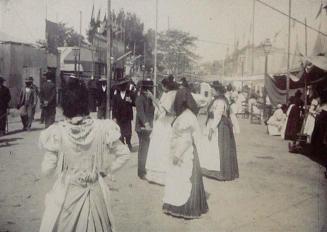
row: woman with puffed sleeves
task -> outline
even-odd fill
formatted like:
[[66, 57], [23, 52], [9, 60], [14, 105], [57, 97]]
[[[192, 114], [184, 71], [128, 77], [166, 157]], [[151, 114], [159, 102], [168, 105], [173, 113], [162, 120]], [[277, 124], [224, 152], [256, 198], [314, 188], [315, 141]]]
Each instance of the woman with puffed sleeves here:
[[53, 231], [59, 231], [70, 232], [77, 231], [81, 232], [100, 231], [114, 231], [114, 226], [110, 203], [110, 192], [107, 184], [107, 180], [112, 180], [112, 174], [121, 167], [128, 159], [129, 155], [129, 151], [120, 141], [120, 130], [117, 124], [110, 120], [94, 120], [89, 117], [87, 94], [85, 87], [79, 80], [72, 80], [70, 84], [64, 91], [63, 113], [66, 118], [62, 121], [51, 126], [40, 134], [40, 146], [45, 152], [44, 158], [42, 164], [42, 173], [46, 175], [57, 174], [57, 179], [54, 184], [52, 190], [46, 195], [45, 204], [45, 209], [40, 228], [40, 232]]

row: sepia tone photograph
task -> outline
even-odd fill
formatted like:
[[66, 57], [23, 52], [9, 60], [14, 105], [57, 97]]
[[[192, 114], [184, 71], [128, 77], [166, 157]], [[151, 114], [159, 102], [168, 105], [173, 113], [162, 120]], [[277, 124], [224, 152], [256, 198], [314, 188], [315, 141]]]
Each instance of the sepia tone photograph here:
[[327, 0], [0, 0], [0, 232], [327, 232]]

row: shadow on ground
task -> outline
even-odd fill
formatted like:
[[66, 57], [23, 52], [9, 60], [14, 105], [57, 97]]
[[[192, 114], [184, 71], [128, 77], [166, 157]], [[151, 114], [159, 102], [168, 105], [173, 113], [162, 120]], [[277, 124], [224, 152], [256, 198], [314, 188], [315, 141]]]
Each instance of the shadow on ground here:
[[18, 138], [5, 138], [1, 139], [0, 137], [0, 148], [3, 147], [7, 147], [15, 145], [19, 144], [17, 143], [12, 143], [17, 141], [22, 139], [24, 139], [20, 137]]

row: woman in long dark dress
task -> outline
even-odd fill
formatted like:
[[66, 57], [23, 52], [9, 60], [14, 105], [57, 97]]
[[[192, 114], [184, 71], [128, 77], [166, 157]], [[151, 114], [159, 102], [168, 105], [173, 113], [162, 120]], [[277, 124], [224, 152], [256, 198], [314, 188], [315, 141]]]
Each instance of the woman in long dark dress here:
[[209, 132], [208, 139], [211, 140], [214, 133], [218, 133], [218, 150], [220, 157], [220, 171], [203, 169], [203, 174], [209, 177], [214, 178], [218, 180], [225, 181], [230, 181], [239, 178], [238, 162], [237, 159], [236, 144], [233, 132], [233, 126], [229, 116], [229, 106], [228, 101], [224, 95], [226, 89], [218, 81], [214, 81], [212, 85], [215, 93], [214, 99], [211, 103], [208, 108], [208, 116], [207, 125], [209, 128]]
[[201, 130], [195, 114], [197, 111], [195, 102], [191, 94], [187, 89], [184, 88], [177, 91], [174, 105], [174, 109], [177, 116], [173, 123], [172, 129], [171, 148], [170, 152], [171, 156], [168, 165], [168, 169], [166, 175], [166, 182], [163, 203], [164, 201], [163, 208], [164, 213], [177, 217], [188, 219], [200, 218], [201, 214], [207, 213], [208, 209], [200, 165], [197, 150], [197, 133]]
[[[327, 169], [327, 91], [326, 91], [321, 94], [320, 98], [320, 102], [319, 113], [316, 117], [315, 126], [312, 135], [311, 142], [313, 150], [313, 155], [314, 155], [318, 157], [320, 156], [323, 160], [324, 161], [324, 165]], [[325, 172], [325, 176], [327, 179], [327, 171]]]

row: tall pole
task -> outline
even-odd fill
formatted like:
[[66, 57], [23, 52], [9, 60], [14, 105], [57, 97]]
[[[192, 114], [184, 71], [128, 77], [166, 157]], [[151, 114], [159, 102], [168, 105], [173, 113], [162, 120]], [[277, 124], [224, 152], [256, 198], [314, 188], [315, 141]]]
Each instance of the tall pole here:
[[241, 87], [241, 92], [243, 90], [244, 78], [244, 60], [242, 60], [242, 68], [241, 72], [242, 70], [242, 74]]
[[110, 112], [111, 112], [110, 94], [111, 92], [111, 76], [112, 72], [111, 61], [111, 0], [108, 0], [107, 11], [107, 24], [106, 22], [107, 30], [107, 55], [106, 59], [107, 67], [107, 92], [106, 111], [106, 118], [111, 118]]
[[78, 72], [77, 76], [79, 79], [80, 75], [80, 62], [81, 54], [80, 56], [81, 52], [81, 40], [82, 32], [81, 34], [82, 30], [82, 11], [80, 11], [80, 29], [79, 42], [79, 46], [78, 61]]
[[[266, 86], [264, 86], [263, 93], [263, 94], [264, 110], [263, 115], [266, 120], [267, 113], [266, 106], [266, 101], [267, 95]], [[267, 77], [268, 79], [268, 53], [266, 53], [265, 56], [265, 81]]]
[[158, 0], [156, 0], [156, 18], [155, 35], [155, 40], [154, 57], [154, 95], [156, 98], [157, 86], [157, 40], [158, 34], [157, 36], [158, 24]]
[[[306, 110], [307, 108], [307, 94], [306, 96], [307, 88], [307, 82], [306, 75], [304, 75], [304, 97], [305, 95], [304, 102], [304, 106]], [[306, 40], [308, 40], [307, 35], [307, 20], [305, 17], [305, 56], [307, 56], [307, 45], [308, 41]]]
[[290, 50], [291, 34], [291, 0], [289, 0], [289, 19], [288, 36], [288, 46], [287, 63], [287, 71], [286, 88], [286, 101], [287, 103], [289, 98], [290, 82]]
[[251, 60], [251, 73], [253, 76], [254, 72], [254, 31], [255, 25], [254, 27], [255, 23], [255, 4], [256, 0], [253, 0], [252, 18], [252, 46], [251, 53], [252, 51]]

